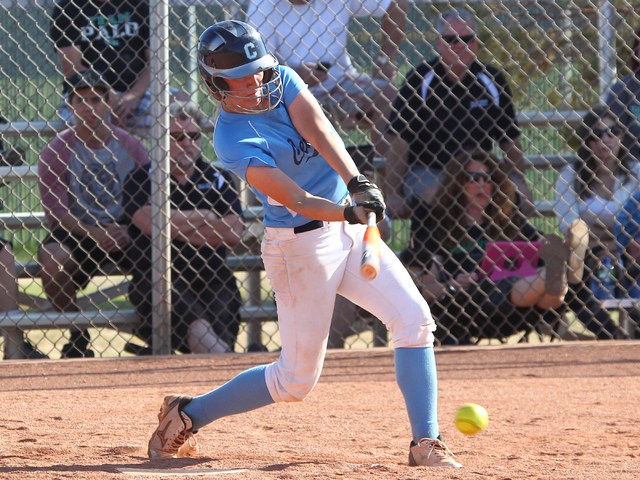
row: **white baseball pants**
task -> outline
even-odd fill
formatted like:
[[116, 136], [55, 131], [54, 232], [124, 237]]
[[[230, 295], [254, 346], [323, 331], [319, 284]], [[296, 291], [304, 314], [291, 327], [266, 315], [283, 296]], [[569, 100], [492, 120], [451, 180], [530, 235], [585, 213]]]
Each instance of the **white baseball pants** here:
[[435, 325], [428, 306], [404, 266], [383, 241], [381, 247], [381, 267], [378, 276], [372, 282], [360, 276], [360, 264], [363, 236], [366, 226], [335, 222], [327, 222], [324, 227], [295, 235], [292, 228], [266, 228], [262, 246], [262, 254], [266, 273], [275, 294], [282, 347], [280, 358], [266, 368], [266, 384], [275, 402], [302, 401], [317, 383], [323, 365], [335, 298], [338, 293], [370, 312], [384, 323], [389, 330], [394, 347], [415, 348], [433, 346]]

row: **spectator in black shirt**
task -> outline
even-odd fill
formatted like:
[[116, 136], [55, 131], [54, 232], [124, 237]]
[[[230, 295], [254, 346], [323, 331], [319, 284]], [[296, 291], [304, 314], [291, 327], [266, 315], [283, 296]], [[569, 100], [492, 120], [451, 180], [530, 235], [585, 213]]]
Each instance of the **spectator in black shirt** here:
[[[188, 102], [175, 102], [170, 105], [170, 148], [171, 162], [170, 211], [172, 246], [172, 308], [173, 348], [181, 352], [204, 353], [221, 353], [233, 350], [239, 326], [240, 295], [233, 273], [225, 263], [228, 247], [238, 244], [244, 229], [241, 217], [241, 208], [231, 175], [215, 167], [201, 158], [200, 125], [202, 114], [195, 104]], [[130, 221], [130, 233], [134, 242], [135, 267], [130, 292], [130, 299], [143, 319], [143, 328], [138, 334], [151, 345], [151, 231], [152, 227], [150, 166], [146, 165], [130, 174], [125, 184], [125, 211]]]
[[[70, 88], [66, 81], [75, 73], [89, 69], [97, 70], [112, 88], [110, 100], [113, 116], [113, 123], [124, 128], [143, 130], [150, 128], [152, 120], [150, 116], [151, 98], [150, 92], [149, 6], [146, 0], [60, 0], [53, 9], [50, 36], [55, 46], [64, 78], [63, 94], [67, 94]], [[66, 105], [58, 111], [63, 120], [73, 122], [72, 116]], [[177, 89], [172, 89], [172, 96], [182, 98]]]
[[531, 196], [524, 180], [524, 158], [519, 141], [520, 132], [516, 120], [510, 91], [503, 73], [491, 66], [480, 63], [476, 57], [479, 45], [476, 21], [468, 11], [461, 9], [445, 11], [438, 20], [437, 28], [439, 35], [436, 45], [439, 56], [414, 68], [408, 75], [396, 99], [391, 116], [391, 127], [388, 138], [392, 145], [388, 152], [386, 174], [382, 184], [386, 194], [387, 206], [392, 217], [404, 218], [409, 216], [411, 202], [421, 200], [431, 203], [441, 177], [442, 170], [462, 150], [482, 149], [491, 152], [494, 142], [498, 142], [505, 155], [509, 174], [516, 184], [523, 199], [522, 210], [525, 215], [530, 215], [535, 207], [529, 202]]

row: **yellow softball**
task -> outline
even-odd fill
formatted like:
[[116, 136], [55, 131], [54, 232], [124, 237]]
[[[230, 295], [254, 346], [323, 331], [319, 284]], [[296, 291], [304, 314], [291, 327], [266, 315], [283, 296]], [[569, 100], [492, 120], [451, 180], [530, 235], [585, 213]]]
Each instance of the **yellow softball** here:
[[458, 408], [455, 417], [455, 425], [460, 432], [466, 435], [474, 435], [486, 429], [489, 421], [487, 410], [483, 407], [474, 403], [466, 403]]

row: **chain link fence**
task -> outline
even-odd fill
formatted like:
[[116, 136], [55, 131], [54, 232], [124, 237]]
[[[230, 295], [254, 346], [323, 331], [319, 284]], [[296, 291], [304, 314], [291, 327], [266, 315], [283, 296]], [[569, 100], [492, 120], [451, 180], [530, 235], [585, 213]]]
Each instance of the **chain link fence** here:
[[[111, 62], [110, 81], [124, 91], [138, 80], [135, 74], [151, 68], [150, 92], [163, 94], [145, 97], [150, 113], [142, 123], [120, 123], [141, 141], [155, 164], [157, 178], [168, 176], [171, 143], [167, 118], [155, 115], [176, 99], [195, 101], [203, 111], [202, 159], [217, 165], [210, 138], [216, 108], [198, 78], [195, 50], [199, 33], [218, 20], [234, 18], [252, 23], [265, 34], [267, 44], [303, 73], [361, 167], [385, 186], [385, 194], [404, 196], [404, 187], [428, 162], [449, 174], [445, 159], [462, 164], [454, 151], [408, 153], [409, 165], [398, 169], [394, 160], [401, 156], [397, 140], [410, 139], [410, 130], [433, 115], [446, 136], [470, 119], [442, 117], [442, 110], [419, 111], [411, 100], [413, 124], [404, 123], [393, 102], [395, 95], [420, 94], [427, 108], [432, 97], [484, 99], [512, 97], [523, 160], [519, 164], [537, 209], [527, 222], [541, 234], [522, 235], [523, 222], [514, 215], [508, 219], [521, 233], [498, 238], [548, 243], [550, 233], [565, 238], [572, 218], [584, 217], [591, 231], [587, 270], [580, 284], [571, 286], [561, 305], [520, 307], [508, 300], [508, 311], [486, 311], [485, 303], [494, 301], [482, 278], [458, 279], [457, 275], [471, 273], [464, 260], [481, 267], [487, 239], [459, 225], [464, 215], [432, 223], [435, 214], [454, 215], [454, 209], [443, 211], [444, 201], [427, 201], [420, 195], [407, 196], [409, 210], [391, 210], [388, 242], [408, 265], [433, 308], [440, 327], [437, 341], [444, 344], [515, 342], [584, 338], [621, 338], [638, 335], [635, 306], [637, 272], [633, 202], [623, 206], [638, 191], [636, 165], [640, 89], [636, 82], [638, 5], [628, 1], [566, 0], [431, 2], [281, 1], [291, 13], [260, 17], [260, 9], [270, 2], [186, 0], [147, 4], [132, 0], [129, 7], [100, 10], [97, 1], [2, 0], [0, 63], [0, 132], [2, 142], [0, 236], [8, 241], [0, 258], [0, 305], [4, 355], [9, 358], [65, 355], [65, 346], [80, 338], [80, 355], [113, 356], [150, 353], [152, 339], [181, 352], [218, 350], [193, 343], [171, 344], [171, 332], [207, 337], [211, 332], [192, 333], [193, 318], [201, 318], [236, 352], [279, 349], [279, 337], [273, 297], [259, 260], [260, 210], [246, 186], [230, 179], [246, 225], [239, 243], [228, 246], [225, 265], [231, 270], [241, 298], [230, 319], [219, 318], [231, 301], [220, 292], [192, 300], [202, 309], [179, 316], [169, 328], [166, 299], [174, 285], [169, 280], [169, 268], [181, 262], [180, 251], [168, 248], [168, 207], [177, 208], [169, 182], [159, 183], [152, 196], [154, 229], [164, 248], [152, 262], [161, 273], [148, 288], [152, 314], [143, 321], [130, 300], [131, 271], [108, 262], [76, 285], [66, 303], [53, 297], [67, 285], [44, 284], [38, 253], [50, 229], [44, 214], [50, 206], [40, 195], [38, 163], [44, 148], [70, 124], [60, 119], [60, 109], [65, 103], [62, 74], [76, 59], [75, 43], [94, 35], [104, 50], [91, 53], [102, 69]], [[476, 54], [479, 65], [492, 65], [503, 75], [504, 85], [494, 76], [479, 87], [477, 71], [472, 82], [440, 81], [445, 91], [437, 91], [420, 69], [419, 90], [408, 88], [413, 68], [458, 47]], [[384, 327], [365, 312], [340, 299], [329, 346], [355, 348], [387, 344]], [[452, 8], [467, 10], [471, 16], [461, 32], [437, 21]], [[457, 184], [469, 182], [482, 188], [496, 179], [483, 177], [483, 162], [472, 163]], [[504, 151], [504, 129], [494, 142], [476, 144], [502, 158], [514, 153]], [[113, 59], [120, 45], [141, 34], [143, 39], [135, 52]], [[344, 33], [349, 60], [330, 57]], [[440, 133], [428, 129], [412, 133], [421, 145]], [[311, 10], [323, 20], [313, 23], [291, 22], [292, 14], [307, 18]], [[305, 67], [292, 62], [301, 50], [311, 52]], [[429, 241], [415, 236], [444, 231], [444, 226], [459, 226], [445, 235], [433, 234]], [[95, 254], [77, 247], [77, 263]], [[439, 259], [446, 275], [430, 278]], [[597, 105], [609, 103], [611, 110], [588, 115]], [[205, 263], [212, 260], [197, 253], [187, 261]], [[474, 254], [463, 258], [452, 254], [458, 248]], [[96, 174], [97, 191], [110, 193]], [[116, 158], [120, 152], [108, 146], [105, 154]], [[184, 302], [181, 295], [173, 294], [174, 307]], [[66, 176], [64, 182], [77, 184], [78, 178]], [[122, 200], [112, 189], [110, 202]], [[485, 211], [497, 206], [493, 195]], [[508, 196], [522, 207], [523, 197]], [[345, 14], [348, 28], [339, 30]], [[605, 274], [613, 275], [613, 291]], [[141, 66], [129, 68], [142, 57]]]

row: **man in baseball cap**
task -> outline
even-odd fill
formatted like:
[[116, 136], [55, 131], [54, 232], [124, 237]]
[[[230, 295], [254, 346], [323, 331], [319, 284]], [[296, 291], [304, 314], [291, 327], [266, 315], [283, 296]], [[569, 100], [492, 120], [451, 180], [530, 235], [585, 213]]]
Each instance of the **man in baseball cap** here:
[[[50, 231], [40, 247], [38, 258], [42, 269], [43, 289], [55, 309], [60, 312], [78, 312], [77, 294], [95, 276], [100, 275], [104, 263], [117, 263], [124, 272], [129, 270], [130, 262], [126, 255], [131, 240], [126, 225], [119, 223], [124, 211], [122, 204], [122, 186], [128, 172], [149, 162], [145, 146], [128, 132], [111, 123], [111, 109], [108, 100], [111, 88], [101, 75], [91, 69], [71, 75], [68, 80], [68, 104], [74, 120], [70, 128], [59, 132], [41, 152], [38, 165], [40, 195]], [[61, 353], [62, 358], [94, 356], [88, 331], [74, 327], [70, 331], [69, 342], [63, 346]]]
[[84, 88], [101, 89], [107, 94], [107, 101], [108, 99], [108, 94], [111, 88], [107, 82], [102, 77], [99, 73], [93, 70], [86, 70], [81, 72], [76, 73], [70, 77], [67, 81], [69, 89], [69, 96], [68, 101], [71, 103], [73, 95], [77, 90]]

